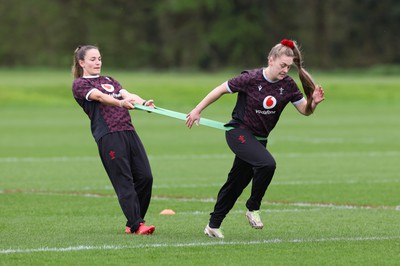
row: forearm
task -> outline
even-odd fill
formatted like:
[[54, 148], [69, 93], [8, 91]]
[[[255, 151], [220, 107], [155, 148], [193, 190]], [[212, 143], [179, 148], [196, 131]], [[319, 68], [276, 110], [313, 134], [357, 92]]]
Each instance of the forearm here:
[[105, 105], [113, 106], [117, 106], [122, 107], [123, 103], [122, 101], [115, 98], [109, 95], [100, 92], [100, 91], [94, 90], [89, 96], [89, 100], [93, 101], [97, 101]]
[[313, 101], [312, 102], [310, 107], [308, 109], [308, 101], [310, 100], [305, 100], [295, 105], [296, 109], [303, 115], [308, 116], [312, 114], [315, 110], [318, 104]]
[[314, 113], [314, 112], [316, 109], [318, 104], [314, 101], [312, 101], [311, 106], [311, 113], [310, 111], [309, 115], [313, 113]]
[[315, 101], [312, 100], [311, 105], [310, 103], [310, 106], [308, 102], [306, 108], [304, 108], [304, 112], [302, 113], [306, 116], [310, 116], [309, 115], [313, 114], [317, 106], [317, 103], [316, 105]]
[[197, 111], [200, 113], [208, 106], [219, 99], [223, 94], [228, 93], [225, 83], [222, 84], [214, 89], [195, 107], [196, 111]]
[[95, 90], [89, 95], [88, 99], [92, 101], [97, 101], [105, 105], [111, 106], [115, 106], [123, 108], [132, 109], [134, 108], [129, 99], [127, 100], [124, 99], [120, 100], [113, 97], [107, 94], [105, 94], [97, 90]]
[[297, 103], [296, 107], [300, 113], [307, 116], [311, 115], [316, 109], [318, 104], [325, 100], [324, 93], [324, 91], [321, 86], [317, 86], [313, 93], [312, 98], [307, 99], [307, 101], [301, 101], [298, 105]]
[[128, 91], [124, 90], [122, 90], [121, 93], [122, 98], [125, 99], [133, 99], [134, 103], [139, 104], [144, 104], [146, 101], [139, 96], [135, 94], [129, 93]]

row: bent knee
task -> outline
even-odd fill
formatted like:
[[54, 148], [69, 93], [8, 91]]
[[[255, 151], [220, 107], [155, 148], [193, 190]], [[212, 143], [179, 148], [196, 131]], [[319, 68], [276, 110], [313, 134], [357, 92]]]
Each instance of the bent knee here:
[[153, 177], [152, 174], [147, 174], [143, 175], [138, 178], [137, 179], [135, 183], [139, 183], [138, 182], [143, 184], [152, 185], [153, 181]]
[[261, 162], [254, 167], [258, 169], [259, 169], [274, 171], [276, 168], [276, 161], [274, 160], [271, 160], [267, 161]]

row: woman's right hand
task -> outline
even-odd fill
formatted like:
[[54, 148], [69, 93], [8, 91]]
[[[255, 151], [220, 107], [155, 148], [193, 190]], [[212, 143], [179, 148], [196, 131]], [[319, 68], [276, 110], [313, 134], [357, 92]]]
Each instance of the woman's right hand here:
[[195, 108], [186, 116], [186, 124], [188, 128], [192, 128], [192, 127], [195, 122], [198, 127], [200, 119], [201, 116], [199, 111]]
[[224, 94], [229, 93], [226, 82], [225, 82], [220, 85], [214, 89], [186, 116], [186, 123], [187, 127], [192, 128], [194, 122], [198, 127], [199, 123], [202, 109], [203, 110], [209, 105], [214, 102], [218, 99]]

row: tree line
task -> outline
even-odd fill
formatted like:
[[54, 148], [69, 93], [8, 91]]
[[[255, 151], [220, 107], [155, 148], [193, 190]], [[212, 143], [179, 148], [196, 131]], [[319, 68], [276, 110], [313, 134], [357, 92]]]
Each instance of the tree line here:
[[108, 67], [136, 69], [140, 68], [155, 69], [194, 69], [209, 70], [236, 67], [254, 67], [265, 65], [267, 55], [271, 47], [284, 38], [296, 40], [302, 48], [306, 66], [324, 69], [356, 67], [365, 67], [379, 65], [400, 64], [400, 36], [397, 32], [400, 25], [400, 1], [392, 0], [194, 0], [0, 0], [0, 67], [36, 66], [64, 67], [71, 66], [73, 51], [80, 44], [94, 44], [100, 47], [104, 60]]

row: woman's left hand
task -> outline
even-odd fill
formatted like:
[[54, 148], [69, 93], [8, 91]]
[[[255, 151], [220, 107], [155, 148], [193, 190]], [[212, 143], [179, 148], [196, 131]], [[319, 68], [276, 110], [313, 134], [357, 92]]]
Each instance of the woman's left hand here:
[[324, 100], [325, 99], [324, 95], [324, 91], [321, 86], [317, 85], [314, 91], [312, 96], [313, 100], [316, 104], [318, 104]]
[[201, 116], [199, 111], [195, 108], [188, 114], [187, 113], [186, 120], [186, 124], [188, 128], [192, 128], [192, 127], [194, 123], [198, 126], [199, 124], [200, 116]]

